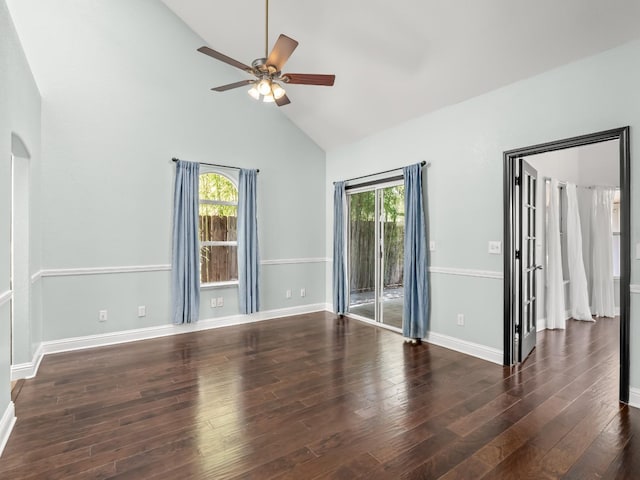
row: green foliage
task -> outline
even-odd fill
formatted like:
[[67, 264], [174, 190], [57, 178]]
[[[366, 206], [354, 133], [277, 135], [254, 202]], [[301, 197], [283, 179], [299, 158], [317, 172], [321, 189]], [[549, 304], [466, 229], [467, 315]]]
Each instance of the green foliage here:
[[403, 217], [400, 222], [404, 224], [404, 185], [400, 185], [384, 189], [383, 194], [384, 217], [384, 221], [389, 221], [396, 223], [399, 217]]
[[[205, 173], [200, 175], [199, 184], [199, 196], [200, 200], [209, 200], [238, 203], [238, 193], [237, 189], [230, 179], [220, 174], [214, 173]], [[229, 205], [222, 205], [200, 204], [199, 212], [201, 216], [237, 216], [237, 206]]]
[[[384, 221], [396, 222], [399, 221], [404, 224], [404, 185], [390, 187], [383, 189], [383, 213]], [[364, 191], [366, 192], [357, 193], [349, 196], [350, 200], [350, 217], [351, 221], [373, 221], [375, 217], [375, 191]]]
[[375, 216], [375, 191], [367, 191], [350, 195], [349, 196], [350, 201], [349, 206], [351, 221], [373, 221]]

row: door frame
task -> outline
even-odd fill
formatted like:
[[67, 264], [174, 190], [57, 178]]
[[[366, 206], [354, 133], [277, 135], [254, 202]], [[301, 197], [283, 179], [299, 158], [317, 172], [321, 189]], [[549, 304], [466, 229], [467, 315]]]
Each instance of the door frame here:
[[516, 302], [514, 302], [516, 273], [515, 244], [515, 213], [514, 202], [516, 193], [515, 180], [518, 158], [559, 150], [582, 146], [612, 140], [619, 140], [619, 167], [621, 200], [620, 235], [621, 241], [620, 264], [620, 351], [619, 402], [628, 403], [629, 399], [630, 350], [629, 346], [630, 324], [630, 272], [631, 268], [630, 233], [630, 126], [618, 128], [507, 151], [503, 153], [503, 233], [504, 251], [503, 310], [504, 324], [503, 328], [504, 366], [511, 366], [515, 364], [516, 355], [515, 346], [515, 314]]
[[[375, 219], [374, 240], [375, 283], [374, 292], [374, 319], [353, 313], [348, 309], [349, 314], [362, 321], [369, 323], [401, 333], [403, 329], [384, 323], [384, 311], [382, 299], [384, 288], [383, 272], [384, 268], [384, 260], [382, 255], [384, 231], [380, 221], [383, 200], [381, 192], [386, 188], [403, 185], [404, 176], [400, 175], [357, 184], [345, 188], [347, 203], [347, 216], [349, 220], [351, 207], [349, 196], [360, 193], [373, 192], [374, 196], [374, 215]], [[351, 285], [351, 264], [350, 260], [351, 240], [351, 226], [350, 221], [346, 231], [347, 258], [347, 284]], [[351, 288], [348, 288], [347, 306], [350, 307]]]

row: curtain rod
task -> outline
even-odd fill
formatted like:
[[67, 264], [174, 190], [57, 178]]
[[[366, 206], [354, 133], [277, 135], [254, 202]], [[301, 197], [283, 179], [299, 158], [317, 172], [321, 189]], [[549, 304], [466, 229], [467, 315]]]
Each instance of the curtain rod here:
[[[345, 182], [348, 182], [364, 178], [367, 178], [373, 176], [382, 175], [388, 173], [394, 172], [402, 169], [404, 167], [400, 167], [392, 169], [381, 172], [378, 172], [371, 174], [361, 176], [352, 178], [345, 180]], [[420, 161], [421, 166], [426, 166], [424, 165], [430, 166], [430, 163], [429, 163], [425, 161]], [[334, 185], [337, 182], [333, 182]]]
[[[579, 185], [575, 185], [577, 189], [578, 188], [593, 189], [600, 187], [600, 188], [613, 189], [619, 189], [619, 187], [617, 186], [607, 186], [591, 185], [587, 186]], [[558, 183], [559, 187], [564, 187], [570, 182], [562, 181], [558, 180]], [[547, 183], [551, 182], [551, 177], [544, 177], [544, 181]]]
[[[565, 181], [557, 180], [558, 184], [559, 187], [563, 187], [567, 185], [567, 182]], [[546, 183], [550, 183], [552, 179], [551, 177], [544, 177], [545, 184]]]
[[[231, 166], [219, 164], [215, 164], [202, 162], [196, 162], [201, 165], [205, 165], [218, 167], [235, 169], [239, 170], [243, 169], [241, 167]], [[179, 161], [180, 159], [174, 157], [173, 159], [172, 157], [172, 161], [175, 162]], [[258, 172], [261, 170], [257, 169], [256, 171]]]

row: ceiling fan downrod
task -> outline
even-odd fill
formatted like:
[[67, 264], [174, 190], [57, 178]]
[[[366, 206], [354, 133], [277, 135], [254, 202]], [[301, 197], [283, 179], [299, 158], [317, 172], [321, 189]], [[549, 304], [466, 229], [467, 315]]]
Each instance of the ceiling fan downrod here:
[[266, 0], [266, 5], [265, 26], [265, 59], [268, 58], [268, 36], [269, 30], [268, 26], [269, 22], [269, 0]]

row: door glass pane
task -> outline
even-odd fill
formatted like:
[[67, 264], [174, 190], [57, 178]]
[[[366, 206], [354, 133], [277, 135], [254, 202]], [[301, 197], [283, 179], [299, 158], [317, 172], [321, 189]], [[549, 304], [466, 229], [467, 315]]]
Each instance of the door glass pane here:
[[349, 259], [350, 299], [349, 312], [371, 319], [375, 320], [375, 237], [376, 230], [375, 221], [375, 191], [367, 191], [349, 195]]
[[405, 214], [404, 209], [404, 184], [386, 188], [382, 190], [381, 226], [382, 248], [383, 253], [382, 258], [382, 322], [393, 327], [402, 328], [403, 303], [404, 243]]

